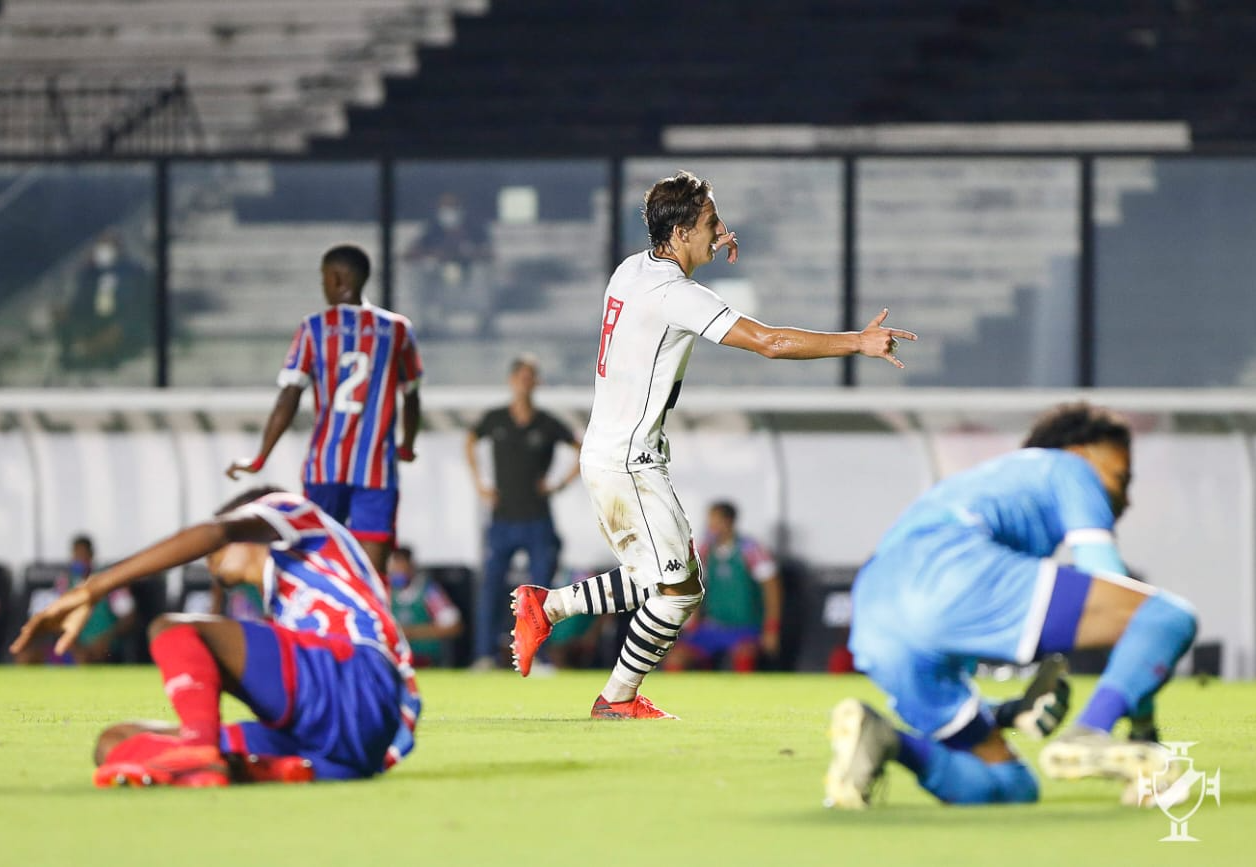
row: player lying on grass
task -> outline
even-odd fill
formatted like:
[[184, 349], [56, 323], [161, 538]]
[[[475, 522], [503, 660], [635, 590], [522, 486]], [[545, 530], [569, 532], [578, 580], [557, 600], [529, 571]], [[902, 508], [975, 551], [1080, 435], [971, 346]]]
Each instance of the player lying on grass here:
[[[947, 803], [1031, 802], [1039, 798], [1036, 777], [1006, 742], [994, 713], [982, 700], [968, 674], [974, 659], [984, 658], [1022, 664], [1076, 648], [1114, 648], [1096, 689], [1074, 726], [1041, 750], [1040, 766], [1049, 778], [1116, 777], [1132, 782], [1163, 769], [1168, 753], [1157, 744], [1152, 699], [1196, 636], [1196, 617], [1186, 601], [1130, 579], [1113, 541], [1113, 526], [1129, 503], [1130, 432], [1124, 421], [1105, 410], [1080, 403], [1057, 407], [1038, 420], [1021, 449], [944, 480], [916, 501], [886, 534], [854, 583], [851, 646], [857, 665], [889, 695], [896, 713], [913, 731], [897, 731], [871, 709], [850, 698], [835, 707], [830, 732], [834, 755], [826, 781], [826, 803], [839, 808], [863, 808], [886, 761], [894, 759], [915, 774], [924, 788]], [[1062, 541], [1072, 551], [1074, 566], [1058, 565], [1049, 558]], [[1120, 717], [1131, 718], [1131, 740], [1116, 740], [1110, 732]], [[1044, 734], [1056, 719], [1039, 717]]]
[[[270, 488], [258, 488], [235, 497], [210, 521], [192, 526], [91, 577], [28, 621], [12, 646], [16, 653], [41, 631], [61, 631], [57, 650], [71, 646], [98, 600], [139, 578], [205, 557], [211, 572], [227, 586], [248, 582], [262, 590], [270, 622], [241, 622], [218, 616], [167, 614], [155, 619], [149, 631], [151, 652], [180, 725], [126, 723], [104, 730], [97, 744], [95, 781], [98, 786], [135, 785], [217, 786], [233, 782], [363, 778], [386, 769], [411, 750], [420, 704], [412, 673], [408, 646], [390, 612], [386, 588], [353, 535], [305, 498]], [[222, 725], [219, 696], [225, 691], [247, 704], [258, 720]]]

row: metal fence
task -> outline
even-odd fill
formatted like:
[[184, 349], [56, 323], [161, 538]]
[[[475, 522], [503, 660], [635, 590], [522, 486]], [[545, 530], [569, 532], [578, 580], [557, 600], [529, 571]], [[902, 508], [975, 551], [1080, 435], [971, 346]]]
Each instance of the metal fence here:
[[105, 81], [83, 81], [71, 75], [46, 75], [0, 83], [0, 153], [7, 155], [73, 155], [85, 157], [131, 153], [176, 153], [199, 150], [204, 140], [204, 133], [190, 92], [181, 73], [159, 76], [126, 77]]
[[923, 340], [904, 350], [905, 372], [858, 360], [771, 364], [727, 350], [696, 352], [689, 375], [701, 384], [804, 387], [1230, 387], [1256, 384], [1256, 314], [1249, 278], [1256, 270], [1256, 156], [1130, 153], [1017, 154], [963, 153], [893, 155], [853, 153], [833, 156], [693, 155], [643, 158], [323, 161], [250, 155], [97, 160], [8, 160], [0, 170], [0, 386], [240, 386], [270, 384], [298, 320], [321, 305], [317, 264], [326, 247], [347, 241], [364, 246], [376, 266], [367, 295], [415, 320], [430, 381], [450, 386], [498, 383], [510, 357], [525, 350], [538, 354], [549, 383], [587, 384], [605, 280], [619, 260], [647, 243], [639, 212], [641, 196], [653, 181], [684, 167], [712, 179], [721, 216], [738, 232], [743, 256], [736, 266], [714, 263], [696, 274], [738, 309], [765, 321], [821, 329], [856, 329], [884, 305], [891, 308], [891, 323], [919, 331]]

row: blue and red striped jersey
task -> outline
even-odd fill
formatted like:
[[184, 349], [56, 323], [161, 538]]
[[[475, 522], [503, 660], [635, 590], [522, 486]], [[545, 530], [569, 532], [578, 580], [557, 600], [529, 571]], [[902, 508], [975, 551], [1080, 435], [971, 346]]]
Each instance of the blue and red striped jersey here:
[[279, 540], [271, 544], [264, 577], [263, 598], [268, 616], [276, 623], [289, 629], [345, 639], [358, 646], [370, 647], [383, 654], [399, 672], [403, 686], [399, 696], [403, 720], [386, 766], [390, 766], [413, 747], [413, 730], [417, 720], [419, 704], [408, 641], [392, 615], [387, 588], [352, 533], [302, 496], [276, 491], [243, 506], [231, 515], [259, 516], [279, 534]]
[[314, 387], [315, 425], [304, 467], [304, 484], [338, 483], [378, 489], [394, 489], [397, 485], [395, 430], [399, 388], [407, 392], [417, 389], [422, 367], [413, 327], [406, 317], [376, 306], [340, 304], [305, 318], [297, 330], [277, 382], [281, 386]]

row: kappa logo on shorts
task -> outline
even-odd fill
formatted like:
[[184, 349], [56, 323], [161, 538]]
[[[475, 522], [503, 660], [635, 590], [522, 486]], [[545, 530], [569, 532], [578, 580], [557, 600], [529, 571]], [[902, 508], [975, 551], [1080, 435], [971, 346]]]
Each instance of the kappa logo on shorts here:
[[673, 558], [664, 566], [664, 571], [669, 572], [679, 571], [685, 568], [681, 562]]
[[649, 464], [653, 464], [652, 456], [648, 453], [642, 451], [636, 458], [632, 460], [632, 463], [642, 465]]

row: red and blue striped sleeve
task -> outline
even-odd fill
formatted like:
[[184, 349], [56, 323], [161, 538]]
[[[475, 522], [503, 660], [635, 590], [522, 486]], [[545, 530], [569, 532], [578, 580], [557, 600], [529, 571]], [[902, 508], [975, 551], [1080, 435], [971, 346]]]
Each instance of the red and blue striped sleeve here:
[[314, 348], [308, 320], [303, 320], [295, 334], [287, 354], [285, 363], [278, 377], [278, 383], [281, 387], [294, 386], [304, 388], [310, 384], [314, 361]]

